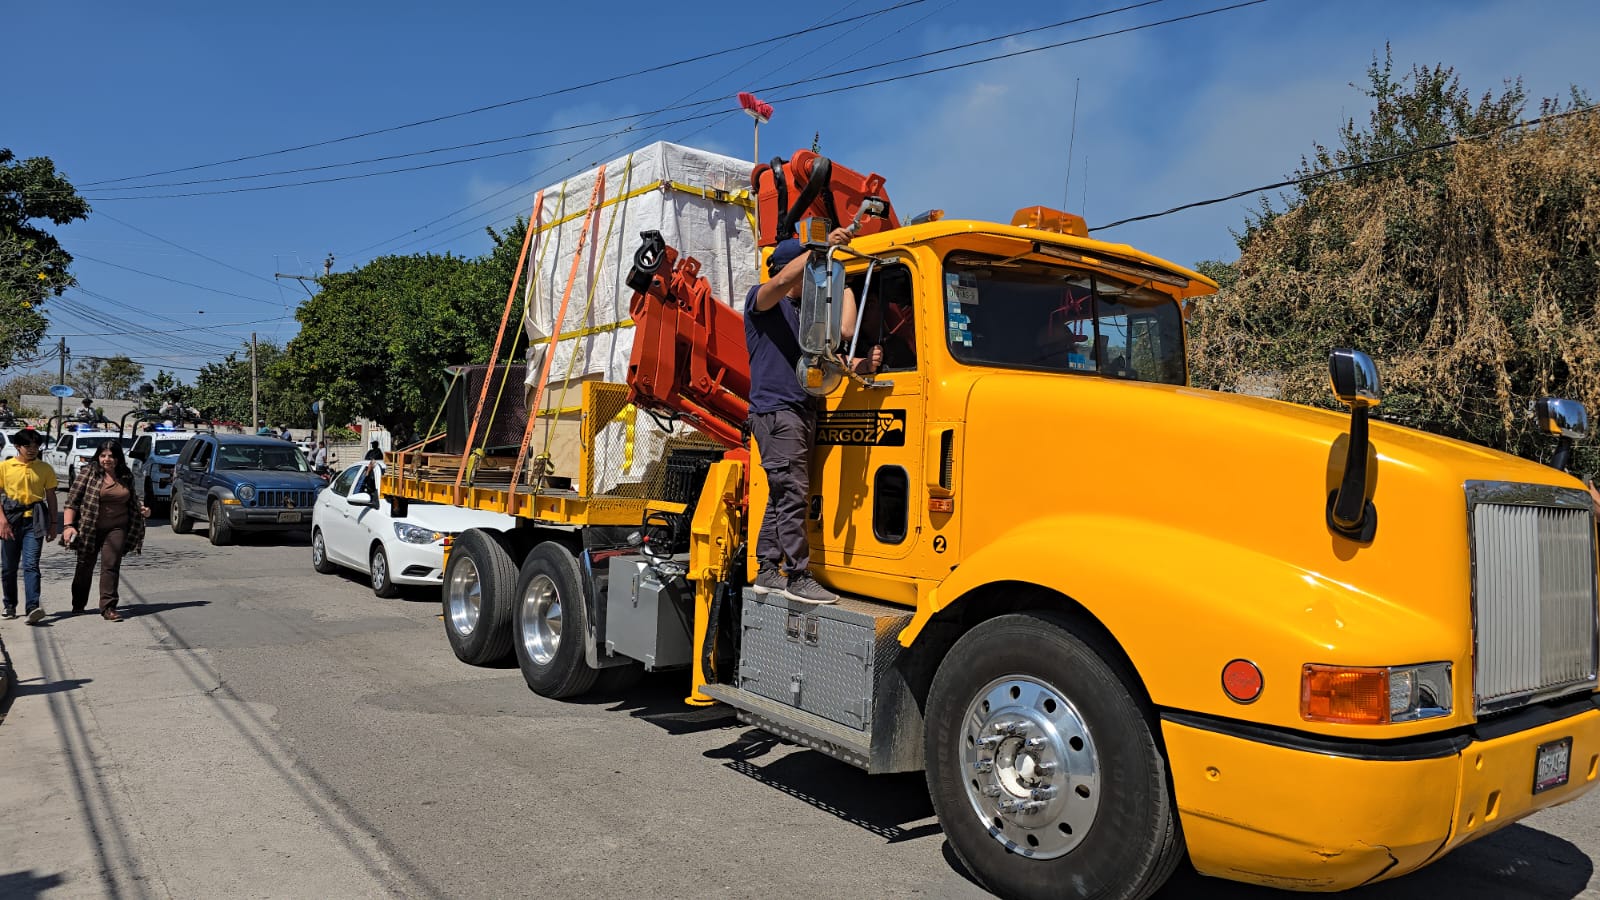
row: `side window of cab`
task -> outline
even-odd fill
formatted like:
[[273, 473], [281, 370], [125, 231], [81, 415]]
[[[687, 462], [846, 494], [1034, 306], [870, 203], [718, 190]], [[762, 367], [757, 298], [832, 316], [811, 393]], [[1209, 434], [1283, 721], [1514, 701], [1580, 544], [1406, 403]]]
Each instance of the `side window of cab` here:
[[882, 363], [880, 372], [913, 371], [917, 368], [917, 344], [913, 314], [914, 305], [911, 272], [905, 265], [892, 263], [875, 267], [868, 284], [864, 275], [848, 279], [849, 286], [861, 298], [860, 327], [856, 342], [856, 357], [864, 359], [869, 358], [872, 346], [881, 347]]
[[73, 445], [73, 435], [70, 433], [62, 435], [59, 441], [56, 448], [58, 452], [65, 453], [70, 453]]
[[189, 457], [189, 465], [194, 470], [202, 472], [209, 468], [213, 452], [214, 446], [209, 440], [199, 439]]
[[130, 458], [142, 460], [147, 460], [149, 456], [152, 445], [152, 439], [148, 436], [141, 436], [135, 443], [132, 451], [128, 454]]

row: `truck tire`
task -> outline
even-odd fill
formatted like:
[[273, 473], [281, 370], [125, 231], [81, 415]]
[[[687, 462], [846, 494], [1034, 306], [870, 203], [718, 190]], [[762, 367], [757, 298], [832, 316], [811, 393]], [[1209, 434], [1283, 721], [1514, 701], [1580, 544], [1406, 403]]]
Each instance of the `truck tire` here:
[[375, 544], [371, 552], [369, 560], [369, 570], [373, 592], [377, 597], [387, 599], [399, 596], [400, 590], [393, 580], [388, 558], [381, 544]]
[[509, 653], [512, 636], [509, 624], [517, 575], [517, 571], [500, 535], [472, 528], [456, 538], [449, 557], [442, 590], [443, 616], [448, 639], [457, 658], [471, 665], [484, 665], [501, 661]]
[[209, 542], [215, 546], [227, 546], [233, 542], [233, 532], [221, 503], [213, 499], [208, 505], [207, 512]]
[[320, 528], [314, 531], [312, 536], [311, 553], [313, 570], [320, 574], [332, 574], [337, 570], [337, 566], [328, 558], [324, 536]]
[[587, 600], [578, 563], [570, 551], [558, 543], [545, 542], [536, 546], [524, 561], [518, 578], [513, 619], [514, 646], [519, 666], [529, 687], [541, 696], [555, 699], [578, 696], [592, 689], [599, 673], [587, 664], [583, 639], [587, 628]]
[[1143, 900], [1164, 885], [1181, 859], [1184, 850], [1164, 757], [1156, 741], [1153, 712], [1131, 691], [1096, 640], [1077, 635], [1064, 619], [1043, 612], [1004, 615], [979, 624], [959, 639], [938, 667], [927, 701], [925, 744], [928, 786], [938, 818], [956, 855], [982, 885], [1004, 898], [1064, 897]]
[[175, 487], [171, 500], [171, 509], [169, 517], [169, 525], [175, 534], [187, 534], [191, 532], [192, 524], [179, 492]]

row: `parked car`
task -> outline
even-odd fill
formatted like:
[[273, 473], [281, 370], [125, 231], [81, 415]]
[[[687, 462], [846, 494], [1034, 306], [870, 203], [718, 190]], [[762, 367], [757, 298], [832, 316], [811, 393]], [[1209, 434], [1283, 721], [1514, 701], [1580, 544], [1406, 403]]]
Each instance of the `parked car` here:
[[160, 430], [139, 435], [128, 453], [128, 463], [133, 475], [135, 488], [144, 504], [156, 515], [163, 514], [170, 509], [173, 475], [180, 454], [189, 440], [201, 433], [190, 431]]
[[456, 534], [471, 528], [511, 529], [517, 524], [512, 517], [458, 507], [413, 502], [405, 503], [404, 515], [396, 515], [390, 500], [380, 497], [374, 502], [370, 488], [363, 479], [364, 462], [344, 469], [320, 495], [314, 509], [312, 523], [312, 566], [318, 573], [331, 574], [340, 566], [369, 575], [374, 593], [380, 597], [396, 597], [401, 585], [442, 585], [445, 546]]
[[239, 531], [286, 532], [310, 535], [312, 510], [324, 482], [311, 471], [304, 456], [291, 444], [274, 437], [201, 434], [190, 439], [179, 456], [172, 482], [170, 524], [175, 533], [188, 533], [197, 519], [208, 524], [210, 543], [226, 546]]
[[127, 447], [127, 443], [118, 432], [85, 429], [65, 432], [51, 445], [47, 445], [41, 458], [56, 471], [60, 490], [67, 490], [75, 482], [79, 468], [85, 461], [93, 458], [100, 444], [107, 440], [117, 440]]

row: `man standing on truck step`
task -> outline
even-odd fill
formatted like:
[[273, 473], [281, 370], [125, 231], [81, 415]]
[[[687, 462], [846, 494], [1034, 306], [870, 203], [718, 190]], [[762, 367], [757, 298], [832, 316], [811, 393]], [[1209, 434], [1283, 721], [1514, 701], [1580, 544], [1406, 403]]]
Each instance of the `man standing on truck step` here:
[[[802, 355], [798, 339], [798, 299], [808, 253], [798, 240], [792, 238], [778, 243], [768, 261], [769, 280], [750, 288], [745, 301], [745, 337], [750, 360], [750, 426], [769, 485], [769, 495], [756, 546], [759, 569], [752, 589], [761, 594], [776, 592], [801, 602], [824, 604], [835, 603], [839, 597], [816, 581], [809, 572], [809, 550], [804, 520], [809, 497], [809, 464], [815, 425], [812, 398], [801, 387], [795, 370]], [[852, 235], [846, 227], [829, 233], [829, 244], [848, 244]], [[847, 308], [844, 319], [854, 324]]]

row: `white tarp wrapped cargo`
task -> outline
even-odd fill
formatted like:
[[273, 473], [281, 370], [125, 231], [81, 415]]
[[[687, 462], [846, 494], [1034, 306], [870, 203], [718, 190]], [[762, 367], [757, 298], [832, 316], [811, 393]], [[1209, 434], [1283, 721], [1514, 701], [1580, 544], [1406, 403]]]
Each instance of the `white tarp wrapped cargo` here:
[[[661, 141], [545, 189], [529, 247], [525, 284], [525, 326], [530, 342], [527, 379], [530, 398], [550, 352], [547, 387], [539, 403], [540, 410], [567, 416], [581, 401], [580, 381], [594, 379], [625, 383], [634, 335], [628, 304], [632, 295], [625, 282], [643, 231], [656, 230], [680, 253], [697, 258], [715, 296], [742, 311], [744, 294], [757, 279], [753, 200], [748, 189], [751, 162]], [[629, 408], [626, 418], [601, 432], [595, 458], [616, 461], [612, 473], [597, 472], [596, 494], [608, 490], [618, 481], [636, 480], [660, 455], [666, 434], [645, 414]], [[566, 313], [558, 330], [555, 320], [565, 298]], [[550, 427], [541, 427], [535, 436], [548, 438]]]

